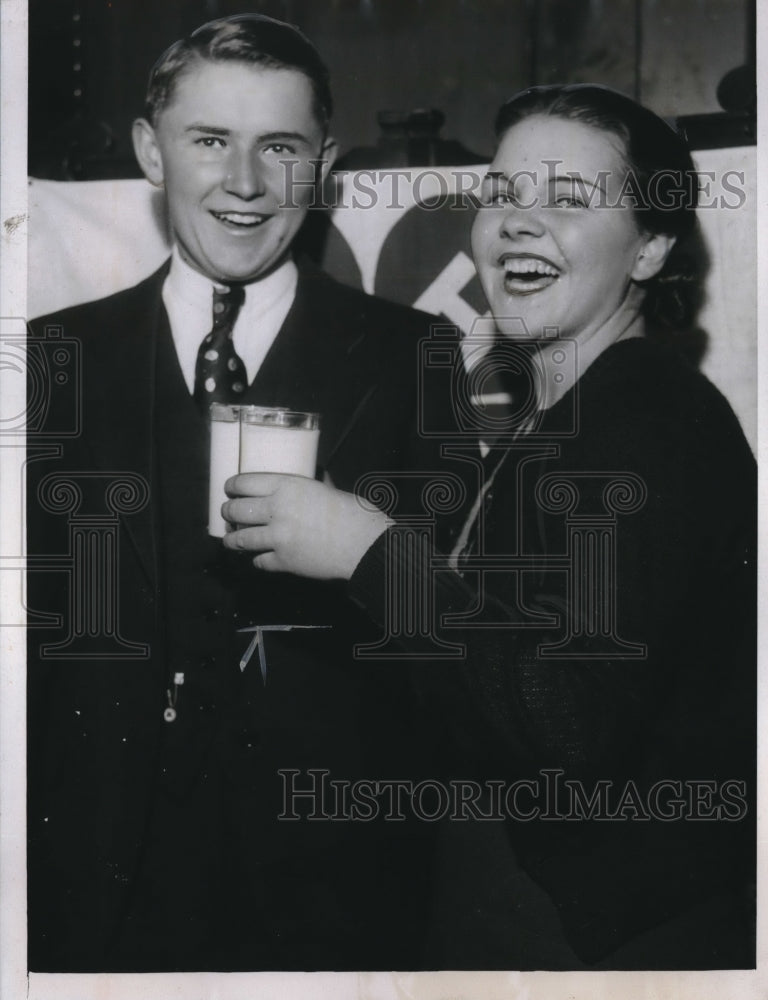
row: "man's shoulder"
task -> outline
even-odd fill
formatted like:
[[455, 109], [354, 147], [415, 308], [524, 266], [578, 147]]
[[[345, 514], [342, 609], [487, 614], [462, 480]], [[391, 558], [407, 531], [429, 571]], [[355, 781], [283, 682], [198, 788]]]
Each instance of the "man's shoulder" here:
[[325, 306], [333, 316], [338, 326], [355, 325], [361, 333], [377, 335], [382, 334], [395, 337], [402, 336], [410, 339], [414, 337], [427, 337], [432, 324], [436, 322], [436, 317], [406, 305], [387, 300], [342, 283], [315, 267], [301, 267], [300, 272], [300, 282], [305, 294], [312, 297], [321, 307]]
[[33, 334], [40, 333], [52, 327], [59, 327], [65, 331], [84, 333], [91, 329], [100, 328], [105, 322], [110, 324], [126, 322], [131, 322], [138, 312], [143, 312], [156, 306], [161, 300], [163, 283], [168, 272], [168, 260], [158, 270], [137, 284], [102, 298], [71, 306], [40, 317], [33, 318], [29, 324]]

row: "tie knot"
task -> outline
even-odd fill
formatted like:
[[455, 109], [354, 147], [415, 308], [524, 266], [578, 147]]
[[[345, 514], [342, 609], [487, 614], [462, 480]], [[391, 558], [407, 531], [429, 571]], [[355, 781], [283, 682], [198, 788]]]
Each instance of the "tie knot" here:
[[226, 323], [233, 324], [239, 310], [245, 300], [245, 288], [241, 285], [233, 285], [227, 288], [220, 288], [214, 287], [213, 294], [213, 318], [215, 327]]

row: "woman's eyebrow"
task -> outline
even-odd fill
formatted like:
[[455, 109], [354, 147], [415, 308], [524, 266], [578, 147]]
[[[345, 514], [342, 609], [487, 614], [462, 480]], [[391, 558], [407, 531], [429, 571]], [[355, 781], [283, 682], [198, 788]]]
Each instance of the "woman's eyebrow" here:
[[597, 179], [591, 181], [586, 179], [578, 173], [572, 173], [568, 174], [560, 174], [549, 178], [548, 185], [552, 187], [560, 183], [564, 183], [581, 188], [585, 186], [605, 194], [605, 187], [600, 183], [602, 175], [599, 175]]

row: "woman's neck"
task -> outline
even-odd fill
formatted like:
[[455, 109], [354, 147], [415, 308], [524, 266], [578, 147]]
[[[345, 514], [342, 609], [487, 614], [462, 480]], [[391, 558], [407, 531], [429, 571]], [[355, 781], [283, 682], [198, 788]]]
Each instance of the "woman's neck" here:
[[563, 397], [602, 353], [614, 344], [624, 340], [645, 337], [645, 319], [637, 309], [631, 309], [614, 314], [609, 321], [594, 331], [590, 336], [540, 342], [538, 359], [539, 369], [539, 409], [549, 409]]

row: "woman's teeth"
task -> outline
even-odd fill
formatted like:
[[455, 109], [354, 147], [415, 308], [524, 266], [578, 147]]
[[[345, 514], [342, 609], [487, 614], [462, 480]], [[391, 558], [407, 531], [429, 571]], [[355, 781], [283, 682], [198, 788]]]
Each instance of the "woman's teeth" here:
[[511, 292], [522, 291], [528, 292], [540, 290], [547, 287], [556, 281], [560, 272], [555, 266], [543, 260], [534, 258], [507, 258], [502, 261], [505, 287]]
[[548, 276], [557, 277], [560, 273], [554, 266], [542, 260], [534, 259], [506, 258], [503, 263], [505, 273], [524, 276], [531, 275]]

